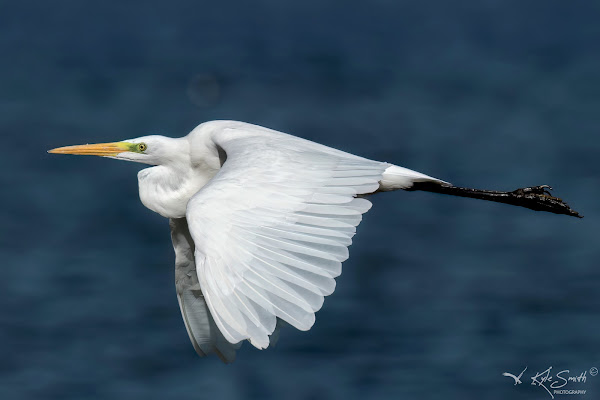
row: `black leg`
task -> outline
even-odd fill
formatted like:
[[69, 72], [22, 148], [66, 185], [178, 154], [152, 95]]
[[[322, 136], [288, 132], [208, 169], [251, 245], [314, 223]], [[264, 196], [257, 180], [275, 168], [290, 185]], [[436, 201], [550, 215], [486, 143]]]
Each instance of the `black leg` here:
[[440, 184], [432, 182], [417, 182], [407, 191], [425, 191], [492, 201], [523, 207], [538, 211], [543, 211], [583, 218], [579, 213], [570, 208], [564, 201], [551, 195], [548, 189], [553, 189], [547, 185], [520, 188], [509, 192], [465, 188], [444, 184]]

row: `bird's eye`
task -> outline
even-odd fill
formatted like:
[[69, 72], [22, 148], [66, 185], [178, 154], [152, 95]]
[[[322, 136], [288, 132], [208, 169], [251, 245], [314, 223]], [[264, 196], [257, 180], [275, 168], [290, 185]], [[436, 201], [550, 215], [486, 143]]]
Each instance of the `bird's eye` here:
[[137, 147], [138, 147], [138, 151], [142, 152], [146, 151], [148, 146], [144, 143], [139, 143]]

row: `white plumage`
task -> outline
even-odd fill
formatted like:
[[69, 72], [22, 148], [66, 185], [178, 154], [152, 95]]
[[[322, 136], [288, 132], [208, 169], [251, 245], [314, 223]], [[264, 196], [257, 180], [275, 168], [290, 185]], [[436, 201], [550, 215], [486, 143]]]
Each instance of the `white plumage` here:
[[[111, 144], [66, 147], [53, 152], [100, 155], [156, 165], [139, 173], [140, 198], [147, 207], [170, 219], [173, 243], [176, 255], [176, 287], [182, 314], [191, 340], [198, 354], [216, 353], [224, 362], [232, 362], [242, 341], [247, 339], [259, 350], [268, 347], [281, 319], [299, 330], [308, 330], [315, 322], [315, 312], [322, 308], [324, 297], [335, 291], [335, 278], [341, 274], [341, 263], [348, 258], [348, 248], [363, 215], [372, 205], [364, 196], [374, 192], [409, 188], [416, 181], [444, 182], [412, 170], [363, 158], [286, 134], [246, 123], [231, 121], [214, 121], [200, 125], [184, 138], [174, 139], [157, 136], [149, 136]], [[110, 145], [120, 147], [109, 154]], [[90, 153], [90, 146], [96, 146], [96, 153]]]

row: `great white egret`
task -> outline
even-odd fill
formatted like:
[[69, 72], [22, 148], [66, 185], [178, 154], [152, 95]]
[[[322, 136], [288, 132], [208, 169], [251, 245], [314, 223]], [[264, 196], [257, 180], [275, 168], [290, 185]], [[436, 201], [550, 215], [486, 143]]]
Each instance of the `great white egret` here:
[[348, 258], [348, 247], [362, 216], [372, 205], [365, 197], [371, 193], [398, 190], [420, 190], [488, 200], [579, 217], [565, 202], [549, 194], [547, 185], [523, 188], [508, 192], [461, 188], [436, 178], [392, 164], [370, 160], [283, 133], [247, 123], [232, 121], [214, 121], [201, 124], [185, 137], [146, 136], [119, 142], [62, 147], [49, 152], [61, 154], [96, 155], [154, 165], [138, 173], [140, 199], [145, 206], [170, 220], [171, 235], [174, 248], [176, 289], [182, 315], [192, 343], [199, 356], [215, 353], [225, 362], [232, 362], [242, 341], [248, 339], [256, 348], [263, 349], [273, 342], [281, 320], [301, 330], [310, 330], [315, 320], [315, 313], [335, 288], [335, 278], [341, 274], [341, 263]]

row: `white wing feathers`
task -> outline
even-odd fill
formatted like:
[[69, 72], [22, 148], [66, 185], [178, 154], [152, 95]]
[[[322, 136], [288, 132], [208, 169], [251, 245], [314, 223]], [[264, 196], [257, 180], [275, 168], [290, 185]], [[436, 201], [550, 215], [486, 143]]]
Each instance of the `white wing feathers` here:
[[216, 353], [223, 362], [228, 363], [235, 361], [236, 351], [242, 344], [232, 344], [225, 339], [216, 325], [210, 313], [203, 296], [198, 282], [194, 260], [194, 244], [189, 233], [185, 218], [170, 220], [171, 234], [176, 256], [175, 278], [177, 295], [183, 319], [191, 341], [196, 351], [201, 357], [211, 353]]
[[355, 196], [376, 191], [383, 173], [390, 165], [365, 159], [288, 135], [249, 125], [216, 130], [212, 134], [212, 141], [226, 156], [226, 160], [215, 177], [188, 202], [187, 219], [195, 247], [196, 266], [200, 288], [214, 321], [227, 341], [235, 344], [247, 338], [257, 349], [269, 346], [269, 335], [274, 331], [278, 317], [300, 330], [307, 330], [315, 323], [314, 313], [321, 308], [324, 298], [335, 290], [334, 278], [340, 275], [342, 262], [348, 258], [347, 248], [364, 213], [372, 206], [369, 201]]

